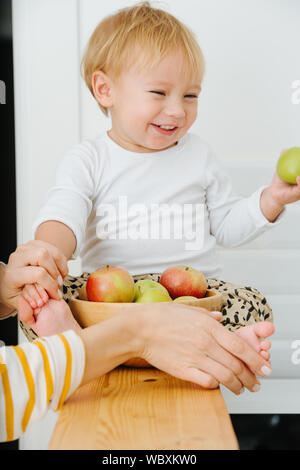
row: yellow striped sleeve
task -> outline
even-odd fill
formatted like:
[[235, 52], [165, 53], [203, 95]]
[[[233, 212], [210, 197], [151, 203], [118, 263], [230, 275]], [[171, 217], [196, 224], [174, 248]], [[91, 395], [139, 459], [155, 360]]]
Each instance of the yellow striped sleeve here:
[[85, 364], [85, 350], [81, 339], [74, 331], [70, 330], [58, 335], [54, 335], [50, 337], [42, 338], [32, 343], [25, 343], [19, 346], [13, 346], [0, 348], [0, 440], [10, 441], [19, 437], [26, 429], [31, 421], [36, 421], [44, 417], [49, 408], [57, 411], [63, 406], [64, 402], [77, 388], [82, 380]]
[[64, 382], [57, 409], [54, 411], [56, 411], [60, 410], [68, 394], [70, 387], [71, 383], [72, 365], [72, 354], [70, 345], [66, 338], [63, 334], [58, 334], [59, 338], [60, 338], [64, 345], [66, 356], [66, 366]]
[[29, 398], [26, 406], [22, 420], [22, 431], [25, 432], [33, 410], [35, 403], [36, 398], [35, 395], [35, 386], [32, 374], [25, 353], [21, 347], [17, 346], [13, 346], [13, 350], [14, 349], [20, 361], [24, 374], [29, 394]]
[[5, 407], [6, 429], [6, 440], [11, 442], [14, 438], [14, 411], [13, 402], [10, 384], [8, 374], [7, 368], [1, 356], [0, 357], [0, 373], [2, 380], [3, 387], [4, 393]]
[[53, 381], [53, 379], [49, 362], [48, 354], [44, 345], [41, 341], [37, 340], [32, 343], [36, 346], [37, 346], [41, 353], [43, 359], [44, 367], [44, 374], [46, 386], [47, 396], [47, 405], [48, 405], [52, 396], [54, 388]]

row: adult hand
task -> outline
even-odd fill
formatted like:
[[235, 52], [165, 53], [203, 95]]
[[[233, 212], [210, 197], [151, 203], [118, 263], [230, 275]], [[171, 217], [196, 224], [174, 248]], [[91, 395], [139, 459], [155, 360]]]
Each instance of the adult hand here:
[[[38, 292], [37, 283], [44, 288], [48, 296], [61, 301], [62, 295], [58, 288], [63, 283], [62, 279], [67, 275], [68, 271], [67, 259], [57, 248], [48, 243], [37, 240], [32, 240], [25, 244], [20, 246], [10, 255], [8, 263], [3, 272], [0, 288], [0, 299], [3, 304], [13, 308], [18, 308], [18, 301], [23, 289], [26, 284], [30, 284]], [[25, 309], [25, 303], [23, 312], [19, 312], [21, 320], [28, 322], [32, 317], [33, 312], [31, 307], [28, 302]]]
[[208, 315], [206, 310], [181, 304], [154, 303], [150, 304], [142, 304], [141, 311], [137, 312], [136, 328], [140, 342], [140, 350], [139, 355], [156, 367], [181, 379], [196, 383], [205, 388], [216, 388], [220, 383], [236, 394], [240, 394], [245, 386], [249, 391], [255, 391], [254, 385], [260, 384], [255, 374], [263, 376], [271, 372], [270, 364], [243, 339], [233, 332], [229, 331]]

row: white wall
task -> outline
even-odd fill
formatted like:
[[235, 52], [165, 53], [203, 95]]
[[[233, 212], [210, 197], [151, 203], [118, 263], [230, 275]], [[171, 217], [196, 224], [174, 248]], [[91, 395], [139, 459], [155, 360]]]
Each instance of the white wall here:
[[[299, 46], [300, 42], [300, 2], [296, 0], [184, 0], [173, 0], [161, 3], [163, 7], [187, 24], [196, 34], [206, 57], [207, 71], [199, 104], [199, 116], [192, 129], [211, 145], [232, 176], [235, 188], [242, 194], [248, 195], [258, 186], [269, 183], [281, 149], [300, 144], [300, 104], [292, 103], [293, 83], [300, 78]], [[47, 191], [53, 183], [56, 166], [66, 150], [75, 143], [109, 129], [110, 123], [99, 110], [79, 75], [80, 58], [89, 36], [98, 22], [105, 16], [136, 2], [127, 0], [13, 0], [17, 188], [18, 243], [30, 240], [32, 223]], [[284, 403], [282, 396], [283, 390], [291, 390], [291, 384], [296, 384], [289, 400], [289, 412], [298, 412], [299, 369], [291, 366], [290, 357], [291, 340], [299, 335], [300, 324], [299, 317], [300, 297], [298, 282], [300, 275], [300, 205], [295, 203], [289, 210], [286, 222], [269, 234], [239, 249], [220, 251], [224, 264], [224, 279], [251, 284], [264, 291], [274, 310], [277, 330], [273, 347], [275, 362], [273, 366], [280, 387], [268, 379], [265, 395], [260, 391], [260, 400], [245, 395], [236, 401], [231, 394], [224, 393], [230, 412], [280, 412]], [[37, 426], [22, 439], [23, 448], [43, 448], [48, 438], [40, 439]], [[79, 268], [76, 263], [70, 268], [74, 275]], [[282, 377], [295, 377], [293, 382]], [[267, 401], [270, 392], [274, 400]]]

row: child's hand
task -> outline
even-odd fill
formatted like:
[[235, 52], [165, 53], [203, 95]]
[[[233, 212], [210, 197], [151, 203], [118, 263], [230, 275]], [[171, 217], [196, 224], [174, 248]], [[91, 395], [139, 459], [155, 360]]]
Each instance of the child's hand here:
[[300, 174], [296, 179], [297, 185], [293, 185], [285, 182], [280, 179], [277, 173], [275, 173], [272, 180], [271, 184], [268, 189], [269, 189], [269, 194], [273, 201], [279, 205], [283, 206], [300, 200]]
[[[60, 333], [67, 330], [72, 329], [79, 332], [81, 328], [74, 318], [70, 309], [66, 302], [49, 299], [46, 305], [45, 304], [42, 308], [34, 309], [33, 314], [27, 322], [38, 336], [48, 336]], [[31, 308], [23, 296], [20, 296], [18, 306], [19, 313], [20, 317], [26, 316], [26, 312]]]
[[[46, 304], [48, 302], [49, 296], [44, 288], [38, 284], [28, 284], [23, 288], [22, 295], [25, 300], [29, 303], [32, 308], [33, 309], [40, 308]], [[58, 295], [62, 298], [63, 296], [60, 290], [58, 290]], [[59, 281], [59, 285], [62, 285], [62, 281], [63, 280]]]
[[[271, 222], [275, 221], [278, 216], [283, 210], [285, 205], [295, 202], [300, 200], [300, 174], [296, 179], [297, 185], [292, 185], [280, 179], [276, 171], [269, 187], [263, 190], [261, 197], [260, 203], [261, 209], [266, 218]], [[283, 149], [280, 155], [281, 155], [286, 151]]]
[[[300, 174], [296, 179], [298, 185], [292, 185], [281, 180], [276, 172], [274, 175], [272, 182], [270, 186], [271, 190], [270, 193], [274, 200], [280, 204], [285, 205], [290, 203], [295, 202], [300, 199]], [[283, 149], [280, 154], [280, 157], [284, 153], [287, 149]]]
[[[38, 310], [46, 305], [49, 299], [49, 296], [46, 290], [40, 285], [36, 283], [37, 284], [28, 284], [23, 288], [22, 293], [22, 297], [26, 300], [27, 304], [26, 310], [26, 314], [24, 314], [24, 305], [23, 308], [23, 312], [19, 310], [19, 319], [28, 323], [33, 322], [35, 317], [35, 314], [38, 313]], [[64, 298], [62, 293], [59, 289], [57, 290], [58, 296], [56, 296], [56, 300]], [[59, 276], [58, 280], [58, 284], [61, 286], [63, 283], [61, 276]], [[31, 307], [29, 311], [29, 306]]]
[[30, 310], [26, 310], [28, 317], [21, 319], [27, 322], [32, 314], [32, 307], [30, 307], [30, 298], [33, 306], [38, 306], [38, 302], [42, 300], [41, 306], [50, 297], [59, 300], [63, 297], [58, 287], [63, 283], [62, 278], [66, 276], [68, 272], [67, 258], [54, 246], [38, 240], [34, 240], [18, 247], [15, 252], [10, 255], [8, 263], [1, 271], [0, 300], [5, 305], [17, 308], [19, 298], [25, 286], [26, 286], [24, 294], [29, 303]]

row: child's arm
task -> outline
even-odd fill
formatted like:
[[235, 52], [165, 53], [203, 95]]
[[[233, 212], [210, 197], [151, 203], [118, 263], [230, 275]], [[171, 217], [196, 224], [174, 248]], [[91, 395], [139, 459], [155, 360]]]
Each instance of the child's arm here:
[[[218, 244], [227, 248], [233, 248], [253, 240], [267, 230], [278, 225], [282, 220], [286, 213], [285, 208], [287, 201], [283, 202], [282, 198], [274, 199], [274, 191], [270, 198], [270, 189], [274, 185], [261, 187], [248, 197], [242, 197], [237, 195], [233, 189], [229, 176], [223, 169], [209, 149], [206, 172], [207, 176], [206, 197], [206, 202], [209, 214], [210, 232], [215, 237]], [[293, 189], [299, 193], [299, 190]]]
[[[93, 208], [97, 186], [101, 180], [102, 172], [105, 162], [105, 156], [102, 157], [97, 149], [90, 141], [87, 140], [79, 144], [73, 146], [66, 154], [57, 168], [54, 186], [47, 192], [46, 199], [33, 224], [32, 235], [36, 240], [46, 241], [60, 251], [68, 260], [77, 256], [84, 242], [88, 220]], [[29, 298], [24, 292], [24, 296], [28, 302], [30, 297], [39, 301], [38, 306], [44, 304], [45, 293], [37, 285], [31, 284], [28, 289], [32, 295], [28, 292]]]
[[41, 240], [57, 247], [65, 256], [69, 260], [72, 256], [75, 251], [76, 247], [76, 238], [73, 232], [69, 227], [62, 223], [54, 220], [50, 220], [41, 224], [38, 228], [35, 235], [35, 240]]
[[[46, 202], [40, 211], [33, 225], [33, 237], [37, 240], [46, 241], [60, 251], [69, 260], [79, 252], [85, 237], [86, 225], [93, 206], [93, 198], [95, 186], [95, 180], [99, 182], [102, 167], [94, 148], [89, 142], [86, 142], [75, 146], [66, 154], [59, 166], [56, 173], [56, 180], [55, 184], [48, 193]], [[27, 285], [23, 295], [34, 309], [37, 305], [42, 306], [45, 302], [45, 292], [37, 285]], [[31, 305], [30, 299], [34, 302]]]

